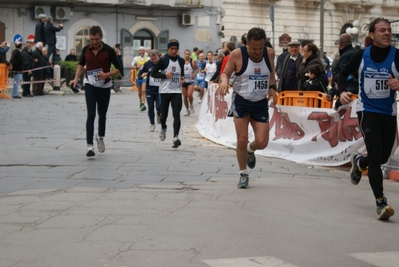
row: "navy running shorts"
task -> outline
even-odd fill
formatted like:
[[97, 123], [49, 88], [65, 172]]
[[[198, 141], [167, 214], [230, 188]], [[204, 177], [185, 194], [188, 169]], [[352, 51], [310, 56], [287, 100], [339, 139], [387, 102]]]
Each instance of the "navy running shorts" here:
[[258, 122], [269, 123], [269, 116], [268, 101], [266, 98], [256, 102], [253, 102], [245, 99], [239, 95], [233, 92], [232, 97], [232, 103], [228, 115], [230, 117], [235, 117], [240, 118], [244, 117], [248, 115], [254, 120]]

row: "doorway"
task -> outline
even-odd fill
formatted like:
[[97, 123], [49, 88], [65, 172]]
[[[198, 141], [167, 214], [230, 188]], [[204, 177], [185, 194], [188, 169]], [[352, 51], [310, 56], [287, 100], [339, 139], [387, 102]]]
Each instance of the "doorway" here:
[[136, 52], [140, 46], [144, 46], [142, 47], [153, 49], [154, 47], [154, 38], [152, 34], [148, 31], [143, 29], [134, 34], [133, 41], [133, 47]]

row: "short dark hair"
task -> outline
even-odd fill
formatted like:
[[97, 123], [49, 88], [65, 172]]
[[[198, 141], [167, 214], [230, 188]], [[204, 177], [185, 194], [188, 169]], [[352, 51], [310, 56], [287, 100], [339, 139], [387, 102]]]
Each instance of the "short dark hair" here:
[[193, 48], [193, 52], [195, 52], [199, 50], [197, 49], [199, 48], [195, 47]]
[[311, 43], [308, 43], [304, 46], [307, 46], [307, 50], [312, 52], [312, 55], [317, 55], [319, 51], [317, 46], [315, 44]]
[[247, 45], [247, 35], [249, 34], [245, 33], [241, 36], [241, 41], [242, 45]]
[[389, 20], [382, 17], [379, 17], [375, 19], [364, 28], [370, 32], [373, 32], [374, 34], [375, 30], [375, 25], [379, 23], [380, 22], [385, 22], [389, 24], [390, 26], [391, 24]]
[[89, 35], [95, 35], [99, 34], [101, 38], [102, 36], [103, 38], [103, 35], [102, 30], [100, 26], [92, 26], [89, 31]]
[[264, 39], [262, 40], [266, 40], [266, 35], [265, 31], [261, 28], [257, 27], [254, 27], [248, 31], [247, 39], [247, 43], [248, 43], [252, 40], [258, 41]]
[[319, 65], [315, 64], [316, 65], [310, 65], [308, 69], [308, 73], [309, 72], [316, 75], [317, 76], [321, 75], [323, 73], [323, 69]]
[[231, 41], [226, 42], [225, 44], [227, 47], [229, 51], [233, 51], [235, 48], [235, 43]]

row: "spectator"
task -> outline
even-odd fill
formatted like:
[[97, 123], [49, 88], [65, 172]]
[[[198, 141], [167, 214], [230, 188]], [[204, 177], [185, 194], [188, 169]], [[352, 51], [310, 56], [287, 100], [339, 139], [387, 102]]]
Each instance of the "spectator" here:
[[299, 81], [298, 85], [298, 89], [300, 90], [304, 90], [304, 83], [307, 78], [305, 75], [308, 71], [309, 67], [312, 65], [319, 65], [322, 69], [326, 69], [325, 68], [319, 56], [319, 51], [316, 45], [312, 43], [309, 43], [304, 46], [303, 51], [303, 58], [302, 62], [299, 66], [299, 70], [297, 74], [297, 77]]
[[290, 54], [288, 51], [288, 46], [287, 48], [283, 48], [283, 52], [279, 55], [277, 59], [276, 70], [277, 77], [280, 79], [281, 77], [281, 71], [284, 60], [286, 56]]
[[65, 61], [77, 61], [76, 53], [74, 49], [71, 49], [70, 51], [70, 55], [69, 53], [65, 58]]
[[35, 68], [41, 68], [34, 71], [33, 72], [32, 77], [33, 75], [33, 80], [34, 82], [32, 86], [33, 87], [32, 91], [34, 96], [43, 96], [44, 94], [43, 90], [44, 86], [44, 82], [40, 82], [45, 80], [44, 79], [44, 70], [43, 68], [45, 63], [42, 55], [42, 51], [44, 47], [42, 42], [38, 42], [37, 44], [36, 42], [36, 48], [33, 52], [34, 69]]
[[43, 48], [46, 44], [46, 36], [45, 27], [46, 15], [44, 14], [40, 14], [38, 17], [39, 19], [35, 27], [35, 34], [34, 43], [42, 42]]
[[6, 42], [3, 42], [0, 46], [0, 63], [7, 63], [5, 64], [9, 65], [9, 63], [6, 59], [6, 54], [9, 50], [10, 48], [10, 44]]
[[24, 69], [24, 65], [22, 56], [21, 52], [22, 48], [22, 42], [19, 42], [15, 43], [15, 50], [13, 50], [10, 61], [13, 77], [13, 83], [12, 98], [17, 99], [21, 99], [21, 98], [18, 94], [18, 92], [22, 78], [22, 73], [21, 73]]
[[30, 70], [34, 68], [34, 64], [32, 54], [32, 49], [31, 51], [32, 44], [31, 42], [27, 42], [24, 48], [21, 53], [22, 55], [24, 66], [24, 70], [26, 71], [22, 74], [23, 82], [24, 82], [22, 86], [23, 91], [22, 94], [23, 97], [34, 97], [31, 93], [31, 82], [30, 84], [31, 79], [32, 71]]
[[307, 91], [318, 91], [322, 93], [327, 93], [328, 79], [326, 74], [324, 70], [318, 65], [312, 65], [308, 67], [308, 72], [306, 75], [309, 79], [305, 81], [304, 85], [304, 89]]
[[280, 80], [278, 86], [278, 92], [281, 92], [285, 90], [298, 90], [298, 81], [297, 74], [299, 70], [299, 67], [304, 57], [299, 53], [300, 42], [296, 41], [292, 41], [287, 44], [289, 54], [287, 54], [282, 62], [281, 67], [279, 67], [279, 74]]
[[53, 63], [55, 64], [60, 61], [62, 61], [62, 60], [60, 56], [60, 50], [58, 49], [56, 49], [56, 53], [53, 58]]
[[226, 42], [224, 46], [225, 56], [223, 60], [220, 72], [220, 76], [222, 74], [227, 63], [229, 58], [230, 53], [235, 49], [235, 43], [230, 41], [228, 42]]
[[[47, 58], [50, 63], [54, 63], [54, 57], [56, 54], [56, 32], [58, 32], [62, 30], [63, 29], [63, 25], [58, 23], [55, 27], [53, 24], [53, 19], [50, 15], [47, 19], [47, 22], [45, 26], [46, 39], [46, 43], [48, 46], [47, 50], [48, 52]], [[50, 56], [52, 56], [52, 58], [50, 61]]]

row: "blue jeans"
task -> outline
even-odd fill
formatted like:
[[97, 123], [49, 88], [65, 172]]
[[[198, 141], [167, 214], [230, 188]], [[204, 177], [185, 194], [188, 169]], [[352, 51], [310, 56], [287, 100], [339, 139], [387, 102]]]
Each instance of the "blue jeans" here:
[[14, 81], [13, 86], [12, 97], [14, 97], [18, 96], [18, 92], [21, 80], [22, 80], [22, 73], [17, 73], [19, 74], [14, 74], [13, 77]]
[[86, 140], [88, 145], [93, 145], [94, 127], [94, 123], [96, 115], [96, 107], [99, 118], [98, 121], [98, 135], [102, 137], [106, 136], [105, 135], [106, 121], [106, 116], [110, 100], [111, 90], [110, 88], [103, 88], [95, 87], [87, 83], [85, 85], [85, 95], [87, 111], [86, 132]]

